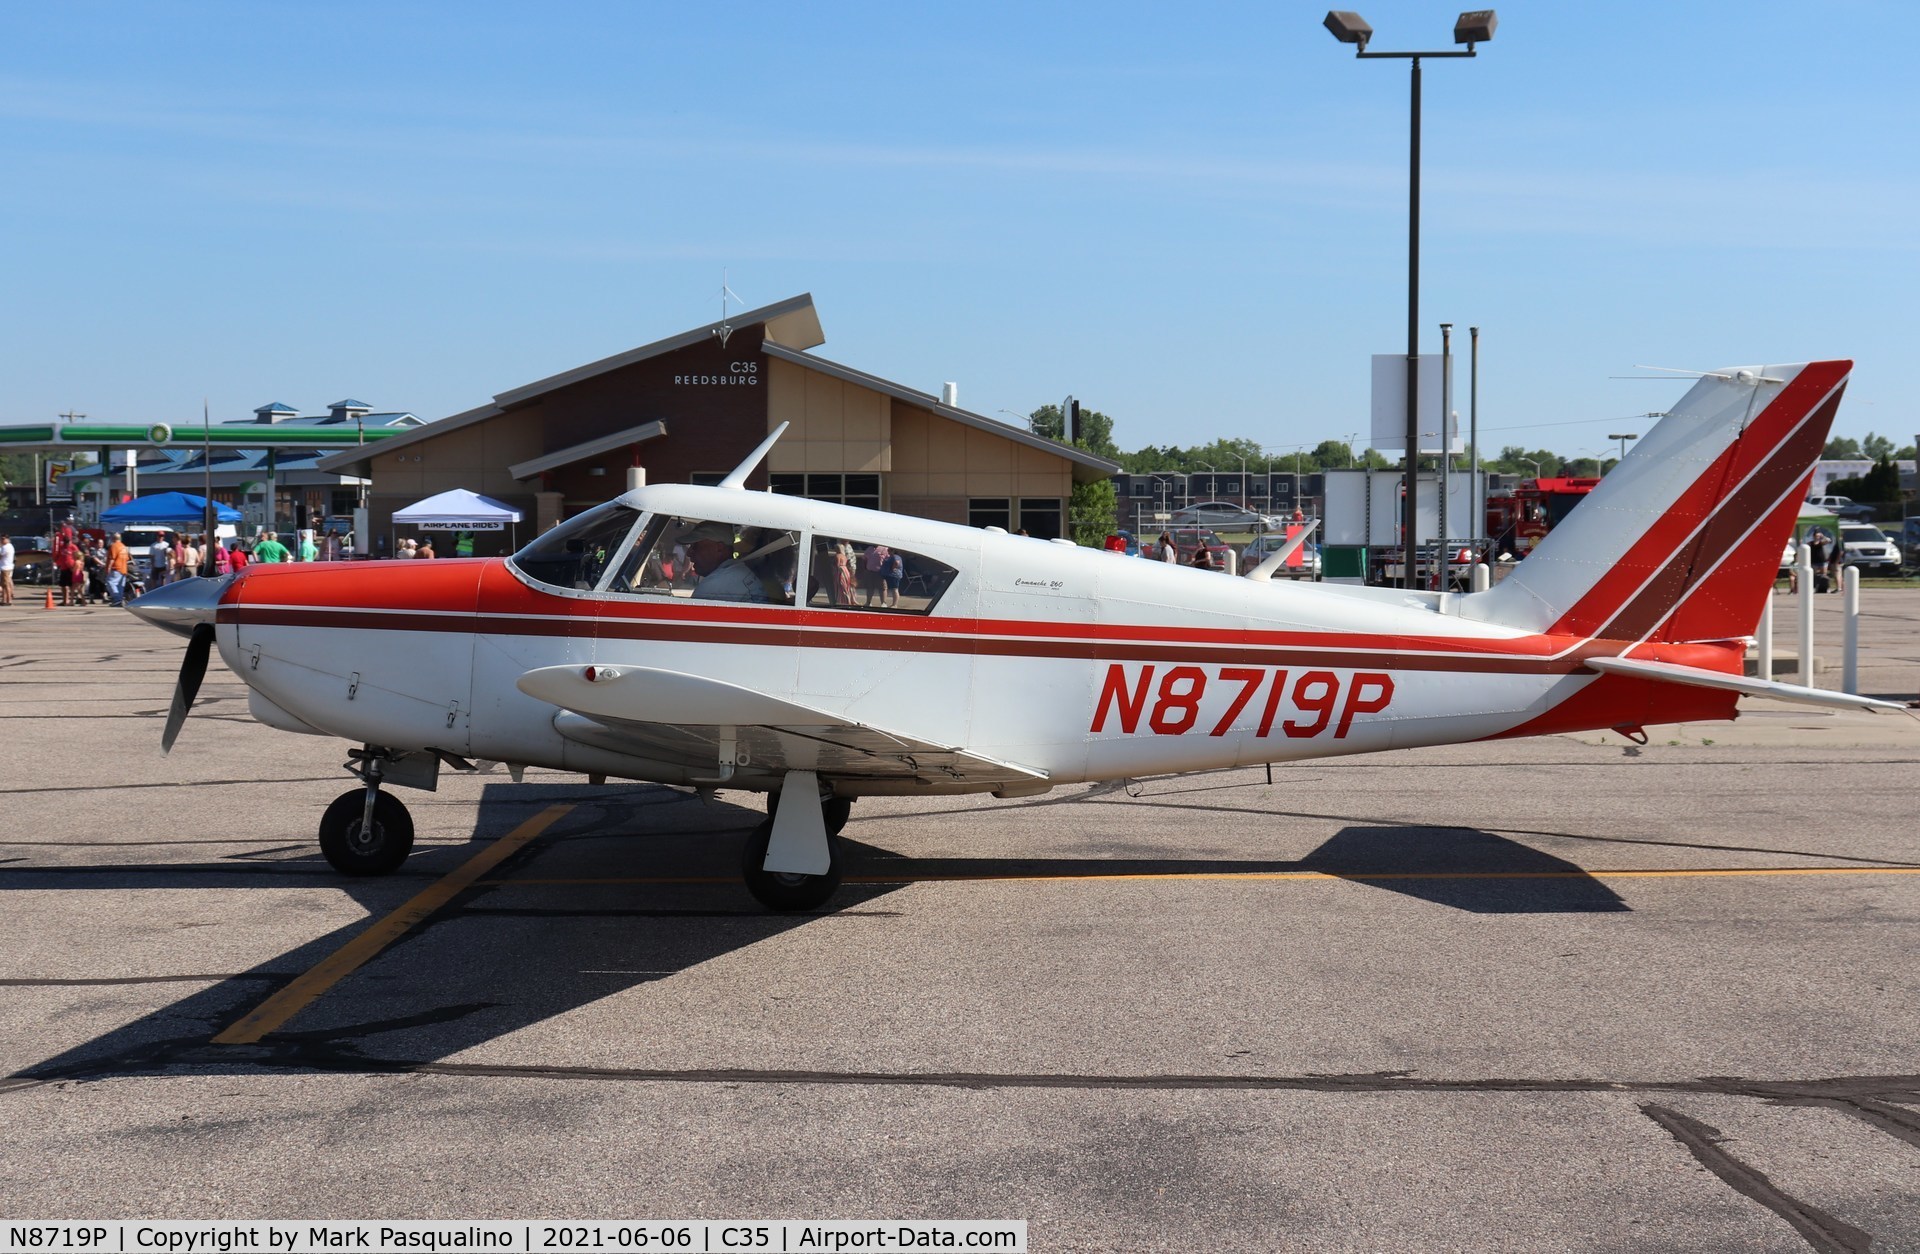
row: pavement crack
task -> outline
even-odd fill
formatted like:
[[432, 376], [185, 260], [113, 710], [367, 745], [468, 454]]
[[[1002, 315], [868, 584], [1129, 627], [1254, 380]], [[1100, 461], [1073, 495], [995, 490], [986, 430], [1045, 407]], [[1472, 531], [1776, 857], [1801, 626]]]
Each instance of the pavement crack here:
[[1821, 1209], [1793, 1197], [1778, 1188], [1767, 1175], [1724, 1150], [1724, 1137], [1720, 1130], [1672, 1109], [1648, 1103], [1640, 1106], [1641, 1111], [1689, 1150], [1696, 1160], [1733, 1189], [1783, 1218], [1812, 1248], [1825, 1254], [1863, 1254], [1872, 1247], [1871, 1236]]

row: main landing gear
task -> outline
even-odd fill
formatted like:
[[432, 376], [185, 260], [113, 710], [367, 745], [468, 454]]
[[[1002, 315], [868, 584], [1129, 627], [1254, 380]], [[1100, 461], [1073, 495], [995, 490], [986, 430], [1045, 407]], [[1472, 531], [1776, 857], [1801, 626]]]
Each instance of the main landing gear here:
[[802, 912], [817, 909], [831, 898], [842, 882], [842, 865], [839, 835], [850, 815], [851, 799], [822, 796], [822, 788], [813, 772], [788, 772], [783, 790], [769, 795], [769, 816], [752, 831], [743, 852], [743, 877], [749, 892], [768, 909], [779, 912]]
[[390, 794], [381, 791], [381, 781], [391, 757], [383, 751], [371, 749], [352, 751], [346, 769], [364, 781], [364, 787], [347, 791], [330, 804], [320, 821], [319, 842], [323, 855], [335, 869], [349, 876], [377, 876], [391, 873], [403, 864], [414, 843], [414, 824], [405, 806]]

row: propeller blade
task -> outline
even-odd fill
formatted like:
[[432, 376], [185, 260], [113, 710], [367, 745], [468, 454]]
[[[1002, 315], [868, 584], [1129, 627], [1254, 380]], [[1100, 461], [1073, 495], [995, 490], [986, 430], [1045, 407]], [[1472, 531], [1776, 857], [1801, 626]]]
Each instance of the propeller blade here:
[[212, 625], [201, 623], [193, 628], [178, 677], [162, 738], [162, 752], [170, 752], [184, 723], [204, 677], [215, 635]]

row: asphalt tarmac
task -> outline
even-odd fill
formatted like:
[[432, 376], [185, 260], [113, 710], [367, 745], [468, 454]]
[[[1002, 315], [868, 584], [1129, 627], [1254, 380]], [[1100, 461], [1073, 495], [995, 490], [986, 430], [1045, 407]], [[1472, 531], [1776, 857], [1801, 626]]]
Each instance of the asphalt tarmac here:
[[[1451, 748], [1085, 788], [1031, 800], [861, 801], [849, 826], [852, 881], [826, 914], [768, 917], [736, 883], [738, 852], [762, 805], [544, 773], [444, 778], [437, 794], [407, 793], [420, 843], [401, 873], [372, 882], [336, 876], [313, 845], [319, 811], [347, 786], [340, 744], [260, 728], [217, 658], [174, 755], [157, 745], [183, 642], [112, 610], [21, 607], [0, 611], [0, 1204], [6, 1218], [1026, 1218], [1033, 1250], [1920, 1250], [1920, 721], [1755, 703], [1737, 724], [1656, 728], [1643, 748], [1610, 733]], [[1863, 689], [1906, 700], [1920, 693], [1920, 592], [1867, 592]], [[1838, 660], [1837, 597], [1827, 597], [1817, 650]]]

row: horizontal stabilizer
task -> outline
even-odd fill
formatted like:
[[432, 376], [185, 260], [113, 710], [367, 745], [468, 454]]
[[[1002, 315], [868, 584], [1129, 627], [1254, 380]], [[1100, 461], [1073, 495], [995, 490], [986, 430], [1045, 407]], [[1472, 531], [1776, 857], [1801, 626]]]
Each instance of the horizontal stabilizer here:
[[1898, 703], [1675, 664], [1616, 657], [1599, 657], [1586, 660], [1587, 667], [1601, 672], [1657, 681], [1724, 690], [1830, 708], [1863, 709], [1877, 713], [1906, 712], [1906, 707]]

